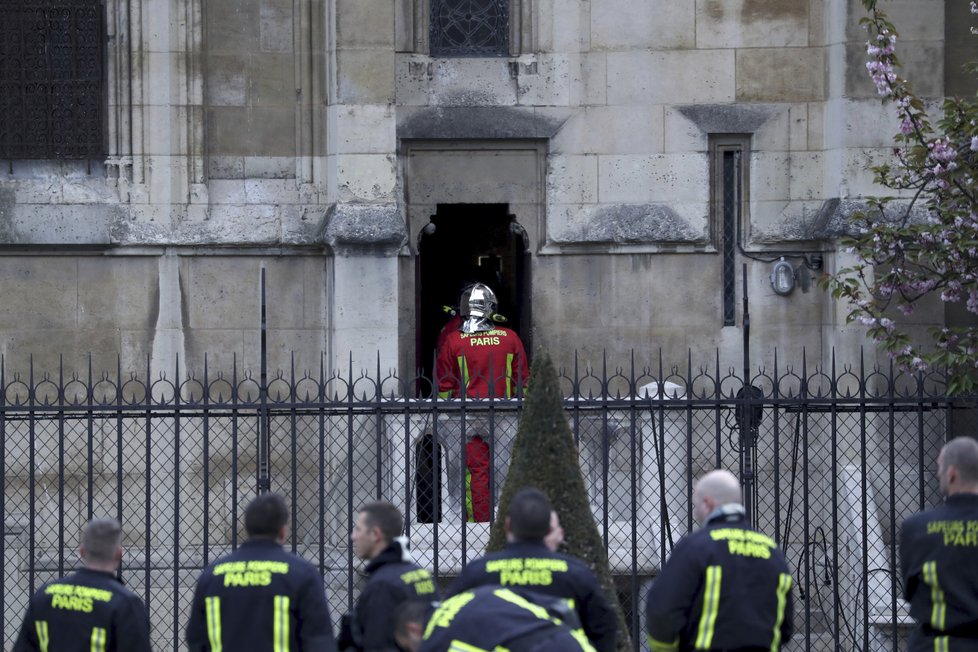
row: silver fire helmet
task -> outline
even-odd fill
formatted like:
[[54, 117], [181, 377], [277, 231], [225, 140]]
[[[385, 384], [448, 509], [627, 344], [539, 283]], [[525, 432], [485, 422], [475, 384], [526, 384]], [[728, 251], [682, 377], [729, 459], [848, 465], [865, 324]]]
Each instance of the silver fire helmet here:
[[494, 328], [491, 317], [496, 312], [497, 306], [496, 295], [489, 287], [481, 283], [475, 283], [464, 290], [460, 299], [460, 312], [463, 318], [461, 331], [465, 333], [471, 333], [487, 331]]

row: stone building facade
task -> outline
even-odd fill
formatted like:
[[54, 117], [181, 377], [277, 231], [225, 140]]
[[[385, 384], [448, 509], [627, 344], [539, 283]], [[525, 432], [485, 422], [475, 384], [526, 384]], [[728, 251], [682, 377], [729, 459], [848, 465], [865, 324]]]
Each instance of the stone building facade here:
[[[265, 267], [272, 367], [325, 353], [334, 366], [430, 370], [433, 339], [462, 279], [493, 278], [512, 324], [532, 346], [545, 346], [560, 363], [572, 363], [574, 350], [586, 358], [671, 355], [682, 362], [690, 348], [740, 359], [743, 288], [748, 290], [759, 361], [776, 346], [788, 356], [858, 350], [864, 335], [844, 325], [844, 310], [819, 291], [774, 294], [769, 279], [773, 261], [784, 255], [803, 281], [844, 263], [835, 242], [861, 197], [878, 191], [866, 166], [886, 156], [895, 123], [865, 74], [861, 3], [856, 0], [600, 0], [519, 0], [453, 3], [442, 0], [69, 0], [26, 4], [100, 7], [104, 29], [103, 153], [86, 158], [6, 158], [0, 178], [0, 272], [5, 280], [0, 342], [8, 368], [23, 367], [31, 353], [37, 366], [82, 365], [90, 352], [97, 367], [171, 365], [176, 355], [196, 369], [207, 351], [212, 365], [254, 361], [259, 309], [258, 270]], [[898, 51], [919, 94], [934, 99], [971, 88], [959, 65], [975, 54], [967, 6], [954, 0], [899, 0], [886, 6], [902, 33]]]

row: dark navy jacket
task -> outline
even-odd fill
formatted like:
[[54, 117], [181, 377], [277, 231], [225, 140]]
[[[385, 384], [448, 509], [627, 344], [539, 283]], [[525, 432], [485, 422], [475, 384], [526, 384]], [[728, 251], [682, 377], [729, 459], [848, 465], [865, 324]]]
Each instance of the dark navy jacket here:
[[462, 592], [444, 601], [429, 619], [419, 652], [445, 652], [449, 650], [505, 650], [515, 652], [595, 652], [593, 647], [577, 624], [569, 625], [566, 619], [577, 620], [567, 601], [521, 589], [496, 586], [483, 586]]
[[219, 649], [228, 651], [271, 652], [286, 649], [292, 652], [332, 652], [337, 650], [321, 575], [316, 567], [298, 556], [288, 553], [275, 541], [254, 538], [204, 570], [197, 583], [186, 633], [187, 642], [191, 652], [198, 652]]
[[438, 598], [433, 577], [430, 572], [405, 559], [400, 543], [394, 542], [369, 563], [365, 569], [369, 578], [349, 619], [350, 631], [341, 635], [340, 650], [359, 650], [365, 652], [387, 652], [399, 650], [395, 642], [393, 615], [396, 607], [404, 601], [419, 599], [432, 602]]
[[655, 652], [752, 648], [777, 649], [791, 637], [793, 629], [792, 577], [783, 554], [769, 537], [749, 527], [741, 513], [722, 513], [710, 518], [704, 528], [689, 535], [677, 544], [650, 588], [646, 604], [647, 630], [650, 647]]
[[145, 605], [139, 597], [127, 588], [111, 573], [84, 568], [66, 577], [44, 585], [31, 598], [20, 633], [14, 647], [15, 652], [41, 651], [48, 652], [89, 652], [96, 650], [103, 652], [150, 652], [149, 623]]
[[901, 527], [899, 548], [905, 599], [910, 603], [910, 614], [922, 625], [912, 637], [909, 650], [934, 652], [939, 649], [943, 652], [978, 651], [978, 494], [953, 494], [940, 506], [914, 515], [906, 519]]
[[509, 542], [503, 551], [492, 553], [469, 563], [450, 587], [449, 594], [454, 595], [481, 585], [499, 585], [509, 588], [521, 588], [571, 601], [576, 610], [584, 631], [598, 652], [610, 652], [615, 649], [617, 623], [616, 616], [591, 569], [579, 559], [549, 551], [543, 542]]

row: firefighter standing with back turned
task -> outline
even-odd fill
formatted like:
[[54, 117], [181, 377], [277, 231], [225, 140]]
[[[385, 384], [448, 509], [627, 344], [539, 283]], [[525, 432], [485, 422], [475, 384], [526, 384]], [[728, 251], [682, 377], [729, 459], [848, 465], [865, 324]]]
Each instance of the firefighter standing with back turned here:
[[910, 516], [901, 527], [899, 548], [905, 599], [910, 603], [910, 613], [921, 626], [912, 634], [908, 652], [978, 652], [978, 442], [968, 437], [958, 437], [947, 443], [938, 455], [938, 474], [940, 489], [947, 499], [941, 506]]
[[537, 489], [527, 488], [521, 490], [512, 498], [504, 524], [507, 536], [505, 550], [488, 554], [469, 563], [461, 572], [449, 589], [449, 595], [454, 596], [481, 585], [499, 585], [505, 588], [520, 588], [571, 601], [585, 633], [598, 652], [612, 652], [615, 648], [617, 619], [596, 577], [589, 567], [579, 559], [551, 551], [544, 542], [552, 526], [552, 509], [548, 497]]
[[284, 550], [282, 545], [288, 538], [289, 509], [281, 496], [271, 493], [258, 496], [246, 507], [244, 519], [249, 538], [235, 551], [220, 559], [203, 571], [197, 583], [186, 633], [189, 652], [218, 651], [279, 652], [335, 652], [336, 646], [322, 578], [318, 569], [307, 561]]
[[121, 527], [116, 519], [100, 518], [88, 522], [82, 532], [80, 551], [83, 568], [68, 576], [42, 586], [31, 599], [20, 633], [14, 647], [15, 652], [150, 652], [149, 623], [146, 608], [142, 600], [119, 581], [114, 574], [122, 558]]
[[694, 515], [703, 528], [687, 536], [677, 544], [651, 586], [647, 599], [647, 633], [652, 652], [684, 652], [690, 650], [765, 650], [776, 652], [792, 635], [793, 608], [791, 591], [792, 579], [784, 555], [771, 538], [751, 528], [746, 521], [738, 479], [726, 470], [715, 470], [706, 474], [696, 483], [693, 493]]

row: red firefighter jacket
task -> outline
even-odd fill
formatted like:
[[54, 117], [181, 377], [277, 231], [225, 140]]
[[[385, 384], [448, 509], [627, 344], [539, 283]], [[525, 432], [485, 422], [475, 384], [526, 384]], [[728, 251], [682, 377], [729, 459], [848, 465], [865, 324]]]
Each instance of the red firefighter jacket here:
[[520, 387], [525, 389], [529, 380], [529, 369], [523, 345], [515, 331], [497, 325], [492, 330], [469, 334], [456, 331], [447, 333], [437, 353], [436, 368], [439, 396], [443, 398], [456, 398], [464, 396], [468, 398], [511, 398], [516, 396]]

